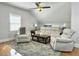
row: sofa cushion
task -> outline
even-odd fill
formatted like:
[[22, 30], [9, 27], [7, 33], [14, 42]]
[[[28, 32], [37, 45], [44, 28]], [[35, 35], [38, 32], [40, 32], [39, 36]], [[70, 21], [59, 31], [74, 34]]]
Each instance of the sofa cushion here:
[[67, 36], [68, 38], [72, 38], [70, 37], [76, 32], [72, 30], [67, 28], [68, 29], [64, 29], [63, 32], [64, 33], [60, 36], [64, 37], [62, 36]]
[[62, 34], [61, 37], [64, 38], [71, 38], [71, 35], [69, 34]]
[[57, 38], [57, 41], [63, 43], [67, 43], [72, 42], [72, 39], [66, 38]]
[[64, 35], [65, 33], [68, 34], [72, 31], [71, 30], [67, 28], [63, 30]]
[[36, 31], [35, 30], [35, 34], [40, 34], [40, 30]]

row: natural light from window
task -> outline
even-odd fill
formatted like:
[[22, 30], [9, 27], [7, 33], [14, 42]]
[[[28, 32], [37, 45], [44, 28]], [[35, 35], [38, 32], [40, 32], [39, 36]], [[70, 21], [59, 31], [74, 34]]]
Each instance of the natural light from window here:
[[21, 25], [21, 16], [19, 15], [14, 14], [10, 14], [10, 31], [15, 31], [19, 29]]

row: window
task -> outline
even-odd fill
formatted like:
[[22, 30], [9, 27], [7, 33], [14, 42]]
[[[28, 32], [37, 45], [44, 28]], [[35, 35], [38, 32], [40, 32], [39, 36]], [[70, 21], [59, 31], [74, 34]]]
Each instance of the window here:
[[19, 29], [21, 25], [21, 16], [14, 14], [10, 14], [10, 31], [15, 31]]

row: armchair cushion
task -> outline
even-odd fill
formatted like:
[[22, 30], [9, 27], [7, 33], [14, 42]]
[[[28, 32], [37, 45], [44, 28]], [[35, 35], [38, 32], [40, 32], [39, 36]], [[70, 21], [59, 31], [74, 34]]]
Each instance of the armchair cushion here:
[[72, 42], [72, 40], [68, 38], [57, 38], [57, 42], [66, 43]]
[[26, 34], [26, 28], [25, 27], [21, 27], [20, 30], [20, 36], [22, 34]]
[[27, 35], [18, 35], [18, 39], [26, 39], [27, 37]]
[[67, 37], [71, 38], [71, 36], [76, 32], [72, 30], [67, 28], [68, 29], [64, 29], [63, 32], [63, 34], [69, 36]]
[[64, 38], [71, 38], [71, 35], [69, 34], [62, 34], [61, 37]]

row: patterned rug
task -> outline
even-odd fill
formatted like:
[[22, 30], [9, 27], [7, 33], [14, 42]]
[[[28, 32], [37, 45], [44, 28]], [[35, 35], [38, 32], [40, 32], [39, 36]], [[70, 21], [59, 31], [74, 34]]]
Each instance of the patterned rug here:
[[60, 54], [60, 52], [56, 51], [54, 51], [50, 45], [51, 44], [45, 44], [32, 41], [28, 43], [21, 43], [17, 45], [16, 45], [15, 41], [11, 42], [8, 42], [9, 45], [11, 45], [11, 47], [15, 49], [21, 54], [24, 56], [59, 56]]

